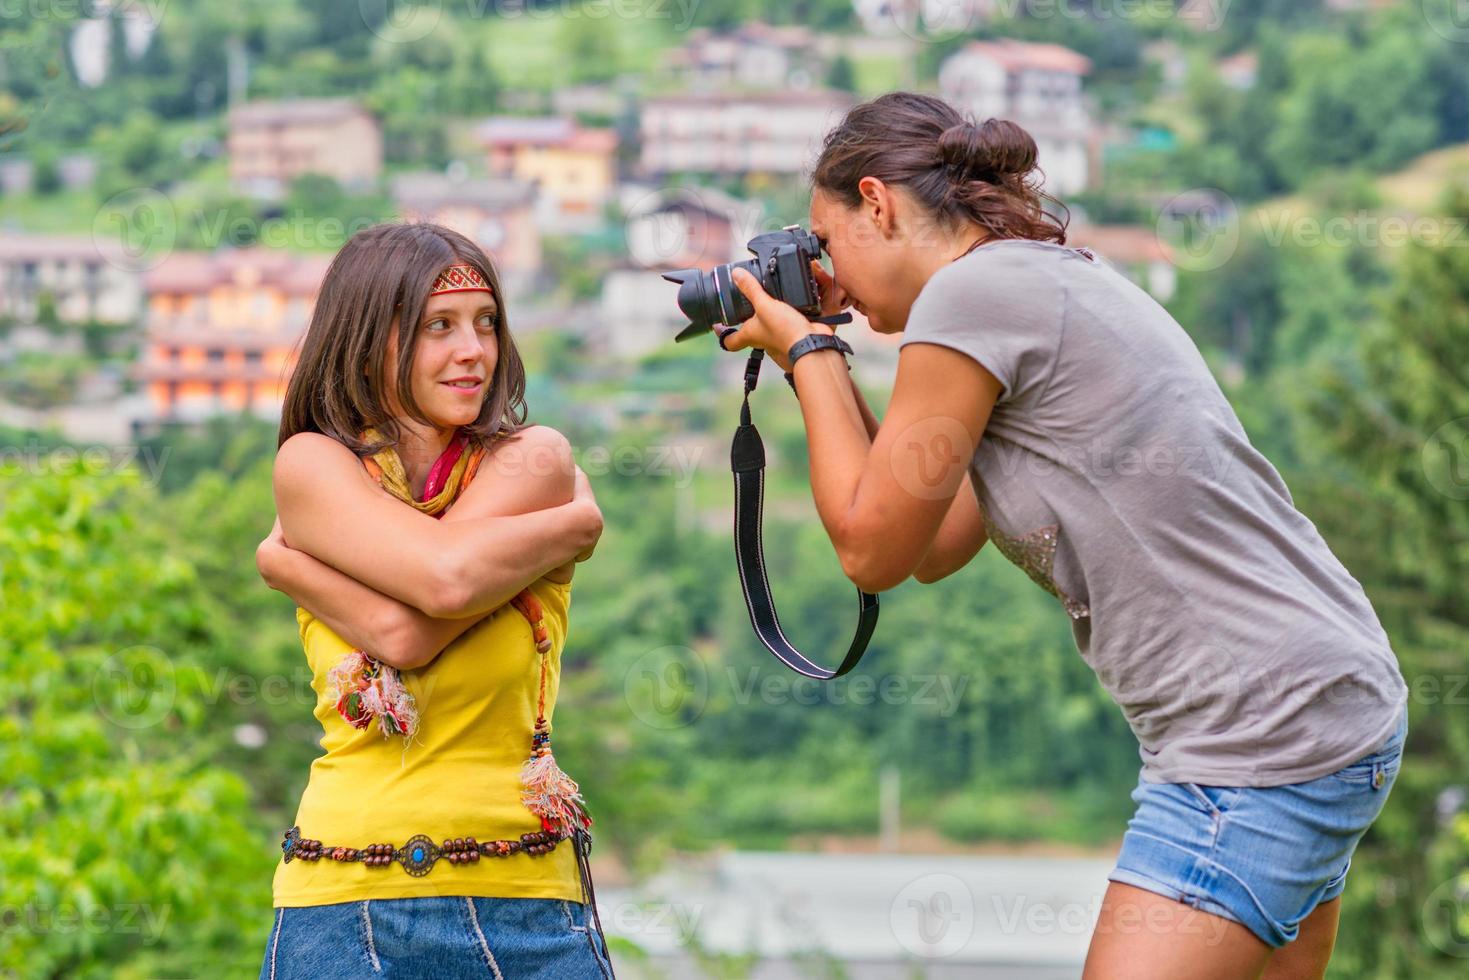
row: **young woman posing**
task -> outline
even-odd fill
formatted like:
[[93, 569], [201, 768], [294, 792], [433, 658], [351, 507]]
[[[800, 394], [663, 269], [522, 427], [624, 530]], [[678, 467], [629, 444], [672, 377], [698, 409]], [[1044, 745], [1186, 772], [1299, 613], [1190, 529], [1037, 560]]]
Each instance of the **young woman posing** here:
[[898, 92], [854, 108], [828, 136], [814, 172], [810, 222], [831, 257], [832, 277], [818, 271], [828, 313], [853, 304], [879, 333], [905, 333], [889, 408], [880, 425], [860, 397], [837, 350], [816, 350], [789, 363], [790, 346], [807, 334], [832, 332], [765, 294], [748, 273], [735, 276], [757, 316], [721, 339], [726, 349], [760, 347], [792, 374], [809, 440], [811, 482], [817, 508], [851, 581], [870, 593], [892, 588], [911, 576], [929, 584], [963, 567], [988, 539], [1063, 604], [1081, 654], [1122, 709], [1139, 740], [1142, 765], [1131, 819], [1085, 962], [1087, 980], [1229, 980], [1322, 977], [1334, 942], [1341, 893], [1352, 852], [1384, 804], [1398, 770], [1406, 728], [1406, 688], [1391, 647], [1364, 593], [1292, 500], [1278, 473], [1253, 447], [1190, 337], [1154, 300], [1087, 252], [1065, 247], [1065, 225], [1046, 213], [1035, 185], [1036, 144], [1015, 124], [993, 120], [976, 125], [933, 97]]
[[588, 819], [575, 783], [557, 768], [549, 744], [575, 563], [589, 556], [602, 530], [601, 514], [563, 436], [543, 426], [525, 426], [525, 371], [510, 332], [495, 270], [481, 248], [446, 227], [396, 223], [364, 230], [342, 247], [325, 276], [284, 406], [273, 478], [279, 519], [256, 556], [264, 580], [296, 600], [301, 639], [312, 670], [324, 754], [315, 760], [273, 882], [275, 917], [261, 970], [261, 978], [390, 976], [603, 978], [612, 974], [585, 867]]

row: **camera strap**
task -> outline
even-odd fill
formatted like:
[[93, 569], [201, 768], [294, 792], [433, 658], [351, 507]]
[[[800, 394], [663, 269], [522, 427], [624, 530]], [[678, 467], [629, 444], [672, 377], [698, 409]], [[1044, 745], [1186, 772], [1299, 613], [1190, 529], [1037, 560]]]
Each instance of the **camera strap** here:
[[765, 456], [763, 442], [751, 419], [750, 396], [755, 389], [765, 352], [757, 347], [751, 353], [744, 374], [744, 395], [739, 424], [732, 443], [731, 457], [735, 494], [734, 532], [736, 556], [745, 600], [755, 632], [767, 649], [789, 668], [803, 675], [824, 680], [841, 676], [852, 670], [863, 656], [878, 619], [878, 596], [858, 590], [859, 612], [856, 632], [840, 665], [834, 671], [823, 668], [800, 653], [787, 639], [779, 623], [764, 564], [762, 538], [762, 520]]

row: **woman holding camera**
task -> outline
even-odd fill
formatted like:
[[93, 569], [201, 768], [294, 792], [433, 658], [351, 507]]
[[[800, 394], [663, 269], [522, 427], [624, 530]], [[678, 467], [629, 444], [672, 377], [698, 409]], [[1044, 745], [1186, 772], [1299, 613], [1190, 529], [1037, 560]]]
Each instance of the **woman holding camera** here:
[[1066, 247], [1065, 224], [1046, 211], [1036, 184], [1037, 145], [1020, 126], [992, 119], [977, 126], [934, 97], [897, 92], [855, 107], [827, 137], [813, 176], [811, 226], [831, 258], [832, 276], [818, 270], [826, 314], [853, 305], [878, 333], [904, 334], [890, 407], [880, 425], [860, 397], [838, 349], [817, 349], [788, 359], [798, 339], [833, 332], [766, 294], [752, 275], [734, 274], [757, 315], [721, 340], [726, 349], [761, 347], [792, 375], [808, 435], [811, 483], [817, 509], [849, 578], [865, 592], [888, 590], [911, 577], [930, 584], [962, 568], [988, 540], [1057, 600], [1070, 620], [1079, 651], [1122, 710], [1139, 741], [1142, 764], [1130, 820], [1088, 953], [1084, 977], [1147, 980], [1320, 977], [1331, 953], [1347, 868], [1359, 839], [1381, 810], [1398, 770], [1406, 728], [1406, 688], [1387, 638], [1365, 594], [1291, 498], [1276, 469], [1254, 449], [1191, 339], [1159, 304], [1086, 251]]
[[426, 223], [381, 225], [352, 236], [327, 271], [286, 396], [274, 472], [278, 524], [256, 556], [265, 581], [296, 600], [300, 636], [312, 671], [323, 754], [315, 760], [292, 827], [285, 832], [273, 885], [275, 917], [260, 973], [263, 980], [363, 976], [605, 978], [613, 972], [594, 908], [586, 859], [590, 822], [577, 786], [556, 764], [549, 743], [575, 563], [589, 556], [601, 532], [601, 515], [563, 436], [543, 426], [526, 426], [525, 377], [494, 268], [479, 246], [445, 227]]

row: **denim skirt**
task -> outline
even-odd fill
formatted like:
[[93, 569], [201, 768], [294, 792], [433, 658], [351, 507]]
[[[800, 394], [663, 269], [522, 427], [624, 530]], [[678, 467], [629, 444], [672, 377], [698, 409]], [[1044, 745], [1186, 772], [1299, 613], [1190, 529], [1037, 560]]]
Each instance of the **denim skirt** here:
[[613, 975], [608, 952], [596, 928], [589, 928], [586, 904], [555, 899], [501, 898], [432, 896], [428, 897], [365, 900], [312, 906], [276, 908], [259, 980], [332, 980], [370, 976], [428, 980], [552, 978], [556, 980], [607, 980]]
[[1394, 732], [1378, 748], [1336, 772], [1306, 782], [1266, 787], [1236, 787], [1140, 781], [1131, 796], [1138, 806], [1125, 834], [1117, 864], [1109, 879], [1163, 895], [1181, 903], [1241, 923], [1274, 949], [1297, 938], [1300, 924], [1320, 903], [1340, 897], [1355, 847], [1383, 807], [1399, 771], [1407, 729], [1406, 705]]

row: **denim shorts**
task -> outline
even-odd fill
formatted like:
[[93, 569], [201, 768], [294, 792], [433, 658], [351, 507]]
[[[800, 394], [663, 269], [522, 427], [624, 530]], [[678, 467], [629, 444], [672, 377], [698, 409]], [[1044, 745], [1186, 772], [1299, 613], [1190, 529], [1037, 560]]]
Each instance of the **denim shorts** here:
[[1243, 924], [1274, 949], [1297, 938], [1300, 924], [1320, 903], [1340, 896], [1356, 845], [1382, 809], [1399, 770], [1408, 723], [1405, 707], [1394, 733], [1375, 750], [1334, 773], [1306, 782], [1266, 787], [1231, 787], [1181, 783], [1157, 783], [1140, 780], [1132, 796], [1138, 807], [1129, 823], [1115, 868], [1108, 879], [1167, 896], [1175, 901]]
[[552, 978], [559, 980], [607, 980], [613, 975], [608, 952], [596, 928], [588, 928], [586, 904], [553, 899], [432, 896], [412, 898], [381, 899], [276, 909], [259, 980], [332, 980], [370, 976], [430, 980]]

